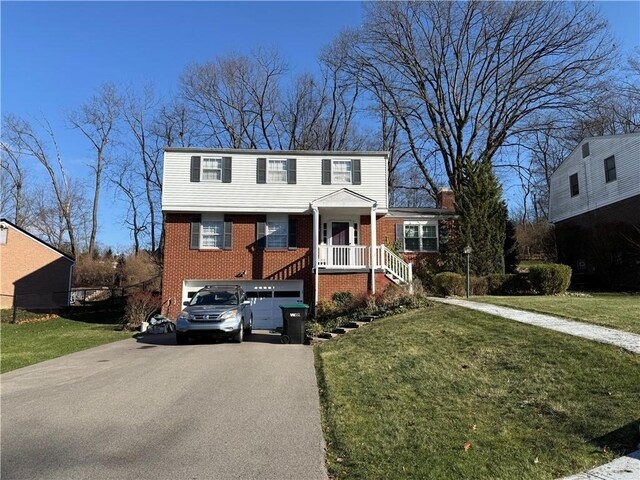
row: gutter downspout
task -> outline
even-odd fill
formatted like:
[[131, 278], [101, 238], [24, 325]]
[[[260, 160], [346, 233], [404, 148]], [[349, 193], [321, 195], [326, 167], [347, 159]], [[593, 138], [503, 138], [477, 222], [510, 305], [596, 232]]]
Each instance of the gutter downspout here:
[[375, 283], [376, 261], [377, 257], [376, 253], [377, 243], [377, 232], [376, 215], [377, 203], [374, 203], [371, 207], [370, 215], [371, 219], [371, 253], [370, 257], [371, 273], [371, 290], [372, 294], [375, 294]]
[[313, 219], [313, 249], [314, 287], [314, 303], [313, 308], [314, 314], [316, 314], [319, 292], [319, 288], [318, 283], [319, 279], [318, 262], [319, 231], [319, 212], [318, 207], [312, 205]]

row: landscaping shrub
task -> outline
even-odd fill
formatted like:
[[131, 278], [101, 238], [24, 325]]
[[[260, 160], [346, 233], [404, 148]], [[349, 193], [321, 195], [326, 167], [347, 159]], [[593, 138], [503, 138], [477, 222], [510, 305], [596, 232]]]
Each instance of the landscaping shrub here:
[[451, 295], [461, 296], [465, 295], [465, 278], [459, 274], [451, 272], [443, 272], [435, 275], [433, 278], [434, 289], [436, 294], [442, 296], [453, 296]]
[[470, 279], [470, 283], [471, 295], [483, 296], [488, 294], [488, 282], [486, 277], [480, 277], [472, 276]]
[[125, 309], [125, 319], [127, 323], [126, 326], [131, 330], [139, 328], [143, 321], [147, 320], [150, 316], [161, 308], [161, 299], [160, 295], [149, 292], [140, 291], [142, 292], [135, 292], [128, 297]]
[[353, 294], [348, 291], [340, 291], [342, 292], [337, 292], [332, 295], [332, 299], [339, 308], [343, 307], [347, 307], [353, 300]]
[[524, 295], [533, 293], [529, 279], [527, 274], [493, 274], [486, 277], [487, 280], [488, 294], [493, 295]]
[[533, 289], [540, 294], [547, 295], [551, 295], [563, 293], [568, 289], [571, 279], [572, 271], [569, 266], [560, 264], [542, 264], [529, 267], [529, 278]]
[[305, 324], [305, 332], [307, 337], [314, 337], [325, 331], [325, 327], [321, 324], [319, 322], [313, 321], [306, 321]]

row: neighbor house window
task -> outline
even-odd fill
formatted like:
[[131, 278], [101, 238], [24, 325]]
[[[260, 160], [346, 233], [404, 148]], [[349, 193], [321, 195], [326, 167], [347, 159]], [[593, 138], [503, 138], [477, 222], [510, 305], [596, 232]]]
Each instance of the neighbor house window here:
[[587, 142], [582, 145], [582, 158], [585, 158], [590, 155], [589, 143]]
[[406, 251], [411, 251], [430, 252], [437, 251], [438, 247], [437, 230], [437, 225], [415, 224], [404, 224], [404, 242]]
[[268, 183], [287, 183], [287, 159], [283, 160], [268, 160], [268, 180], [267, 178]]
[[201, 248], [222, 248], [223, 244], [224, 221], [210, 221], [203, 220], [201, 223], [201, 239], [200, 244]]
[[222, 158], [202, 158], [202, 170], [201, 179], [204, 181], [222, 181]]
[[570, 183], [570, 191], [571, 197], [577, 196], [579, 193], [579, 188], [578, 177], [577, 173], [575, 174], [574, 174], [569, 177]]
[[288, 247], [288, 221], [268, 221], [266, 224], [266, 248], [285, 249]]
[[8, 228], [4, 225], [0, 225], [0, 244], [6, 244], [7, 242]]
[[352, 183], [352, 162], [349, 160], [345, 161], [341, 160], [334, 160], [332, 164], [332, 177], [331, 184], [348, 184]]
[[605, 178], [607, 183], [611, 182], [617, 179], [616, 170], [615, 159], [614, 155], [604, 160]]

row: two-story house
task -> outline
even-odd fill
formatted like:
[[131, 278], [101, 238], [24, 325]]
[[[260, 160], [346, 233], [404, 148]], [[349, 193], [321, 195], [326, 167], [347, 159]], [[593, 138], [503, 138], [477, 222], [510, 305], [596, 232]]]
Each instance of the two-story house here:
[[569, 265], [574, 269], [574, 276], [607, 287], [631, 287], [640, 288], [640, 132], [636, 133], [585, 138], [563, 162], [551, 176], [549, 219], [555, 224], [558, 255], [560, 261]]
[[303, 301], [314, 306], [321, 299], [330, 299], [335, 292], [348, 291], [358, 295], [380, 291], [391, 282], [411, 284], [413, 267], [407, 260], [416, 255], [437, 253], [439, 246], [439, 221], [453, 216], [453, 200], [449, 191], [441, 192], [442, 208], [428, 209], [391, 209], [388, 204], [388, 152], [285, 151], [165, 148], [162, 206], [165, 218], [165, 239], [163, 285], [163, 300], [169, 304], [168, 315], [174, 319], [181, 309], [181, 304], [206, 284], [238, 284], [243, 286], [252, 302], [255, 328], [272, 328], [281, 324], [280, 304]]

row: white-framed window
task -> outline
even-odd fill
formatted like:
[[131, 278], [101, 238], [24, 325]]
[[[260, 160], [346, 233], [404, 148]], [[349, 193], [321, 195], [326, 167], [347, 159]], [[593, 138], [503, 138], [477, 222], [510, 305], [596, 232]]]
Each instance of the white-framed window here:
[[222, 182], [222, 158], [202, 158], [201, 167], [201, 181], [207, 181]]
[[0, 224], [0, 244], [6, 244], [7, 242], [8, 231], [8, 227], [4, 224]]
[[266, 247], [274, 249], [284, 249], [288, 248], [288, 219], [276, 219], [270, 220], [268, 219], [266, 223]]
[[404, 228], [404, 243], [405, 251], [428, 252], [434, 252], [438, 250], [438, 230], [436, 224], [417, 223], [405, 223]]
[[224, 234], [224, 220], [218, 216], [207, 216], [203, 215], [201, 220], [200, 231], [200, 248], [205, 249], [212, 249], [223, 248]]
[[281, 160], [277, 159], [278, 160], [269, 159], [267, 162], [267, 183], [287, 183], [287, 160], [285, 159]]
[[332, 173], [331, 184], [352, 184], [352, 164], [351, 160], [332, 160]]

